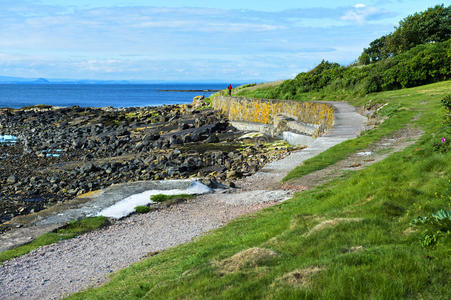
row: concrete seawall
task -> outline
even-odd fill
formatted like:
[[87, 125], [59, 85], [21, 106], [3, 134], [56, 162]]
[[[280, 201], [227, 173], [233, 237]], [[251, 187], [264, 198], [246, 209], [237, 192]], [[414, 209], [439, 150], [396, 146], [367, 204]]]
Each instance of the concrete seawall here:
[[[283, 100], [262, 100], [239, 97], [232, 97], [218, 96], [213, 98], [212, 104], [214, 109], [222, 112], [233, 122], [241, 122], [250, 123], [249, 126], [260, 127], [265, 128], [266, 133], [275, 136], [282, 136], [284, 132], [290, 132], [315, 137], [320, 136], [327, 132], [334, 124], [334, 107], [328, 104], [317, 102], [306, 102]], [[260, 126], [257, 124], [266, 124], [266, 126]]]

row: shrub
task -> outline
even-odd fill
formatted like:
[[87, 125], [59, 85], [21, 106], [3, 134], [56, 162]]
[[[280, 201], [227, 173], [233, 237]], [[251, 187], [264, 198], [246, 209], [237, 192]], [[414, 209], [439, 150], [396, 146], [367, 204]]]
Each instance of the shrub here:
[[434, 213], [430, 216], [424, 217], [425, 216], [420, 216], [412, 221], [412, 224], [422, 226], [427, 228], [423, 232], [423, 236], [420, 244], [424, 247], [432, 247], [436, 245], [441, 237], [445, 235], [450, 234], [451, 230], [451, 211], [441, 209]]
[[438, 5], [421, 13], [417, 13], [402, 20], [399, 26], [393, 33], [379, 38], [370, 43], [369, 48], [365, 49], [359, 58], [359, 65], [353, 64], [346, 67], [333, 62], [323, 61], [310, 71], [298, 74], [294, 79], [284, 81], [281, 85], [267, 89], [258, 89], [253, 92], [253, 96], [262, 98], [306, 100], [306, 93], [318, 92], [320, 98], [332, 93], [346, 90], [352, 94], [363, 95], [375, 92], [384, 91], [417, 86], [449, 79], [451, 78], [451, 6]]

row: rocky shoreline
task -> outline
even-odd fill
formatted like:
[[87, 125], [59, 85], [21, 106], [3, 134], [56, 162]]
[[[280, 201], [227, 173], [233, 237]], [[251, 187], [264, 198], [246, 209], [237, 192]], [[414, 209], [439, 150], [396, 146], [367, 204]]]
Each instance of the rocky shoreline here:
[[37, 106], [19, 109], [0, 109], [0, 135], [12, 135], [18, 138], [17, 143], [0, 143], [0, 184], [0, 233], [8, 230], [8, 221], [16, 216], [29, 214], [88, 192], [105, 188], [113, 184], [145, 180], [178, 179], [196, 177], [205, 178], [204, 182], [213, 187], [221, 183], [233, 187], [236, 179], [253, 174], [269, 162], [287, 156], [294, 148], [262, 135], [245, 135], [230, 125], [225, 117], [210, 109], [204, 101], [197, 101], [191, 105], [176, 105], [156, 107], [128, 108], [84, 108], [80, 107], [58, 108], [47, 106]]

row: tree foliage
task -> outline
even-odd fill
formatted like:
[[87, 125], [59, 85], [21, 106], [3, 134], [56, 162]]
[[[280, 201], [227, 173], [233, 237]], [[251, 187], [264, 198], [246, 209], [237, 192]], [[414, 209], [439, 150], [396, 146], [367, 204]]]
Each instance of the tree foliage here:
[[[362, 65], [376, 62], [402, 53], [418, 45], [427, 43], [444, 42], [451, 38], [451, 6], [438, 5], [421, 13], [416, 13], [400, 21], [399, 25], [393, 33], [381, 37], [371, 42], [368, 48], [364, 49], [359, 61]], [[369, 57], [369, 60], [364, 58]]]

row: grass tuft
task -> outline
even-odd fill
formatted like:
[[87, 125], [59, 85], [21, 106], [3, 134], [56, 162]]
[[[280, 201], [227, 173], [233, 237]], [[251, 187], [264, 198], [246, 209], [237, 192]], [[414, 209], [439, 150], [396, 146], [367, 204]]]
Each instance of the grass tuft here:
[[101, 216], [96, 217], [90, 217], [76, 221], [73, 221], [66, 225], [60, 228], [48, 233], [42, 235], [38, 237], [31, 242], [6, 251], [0, 253], [0, 264], [10, 259], [21, 256], [30, 252], [35, 249], [45, 245], [53, 244], [62, 240], [70, 239], [87, 232], [95, 230], [108, 224], [108, 218]]
[[150, 198], [151, 201], [159, 203], [170, 201], [178, 200], [183, 199], [190, 199], [194, 197], [195, 197], [195, 195], [189, 194], [168, 195], [160, 194], [156, 194], [158, 195], [152, 195]]
[[136, 213], [145, 214], [143, 213], [148, 213], [150, 210], [151, 209], [147, 206], [136, 206], [134, 209]]

